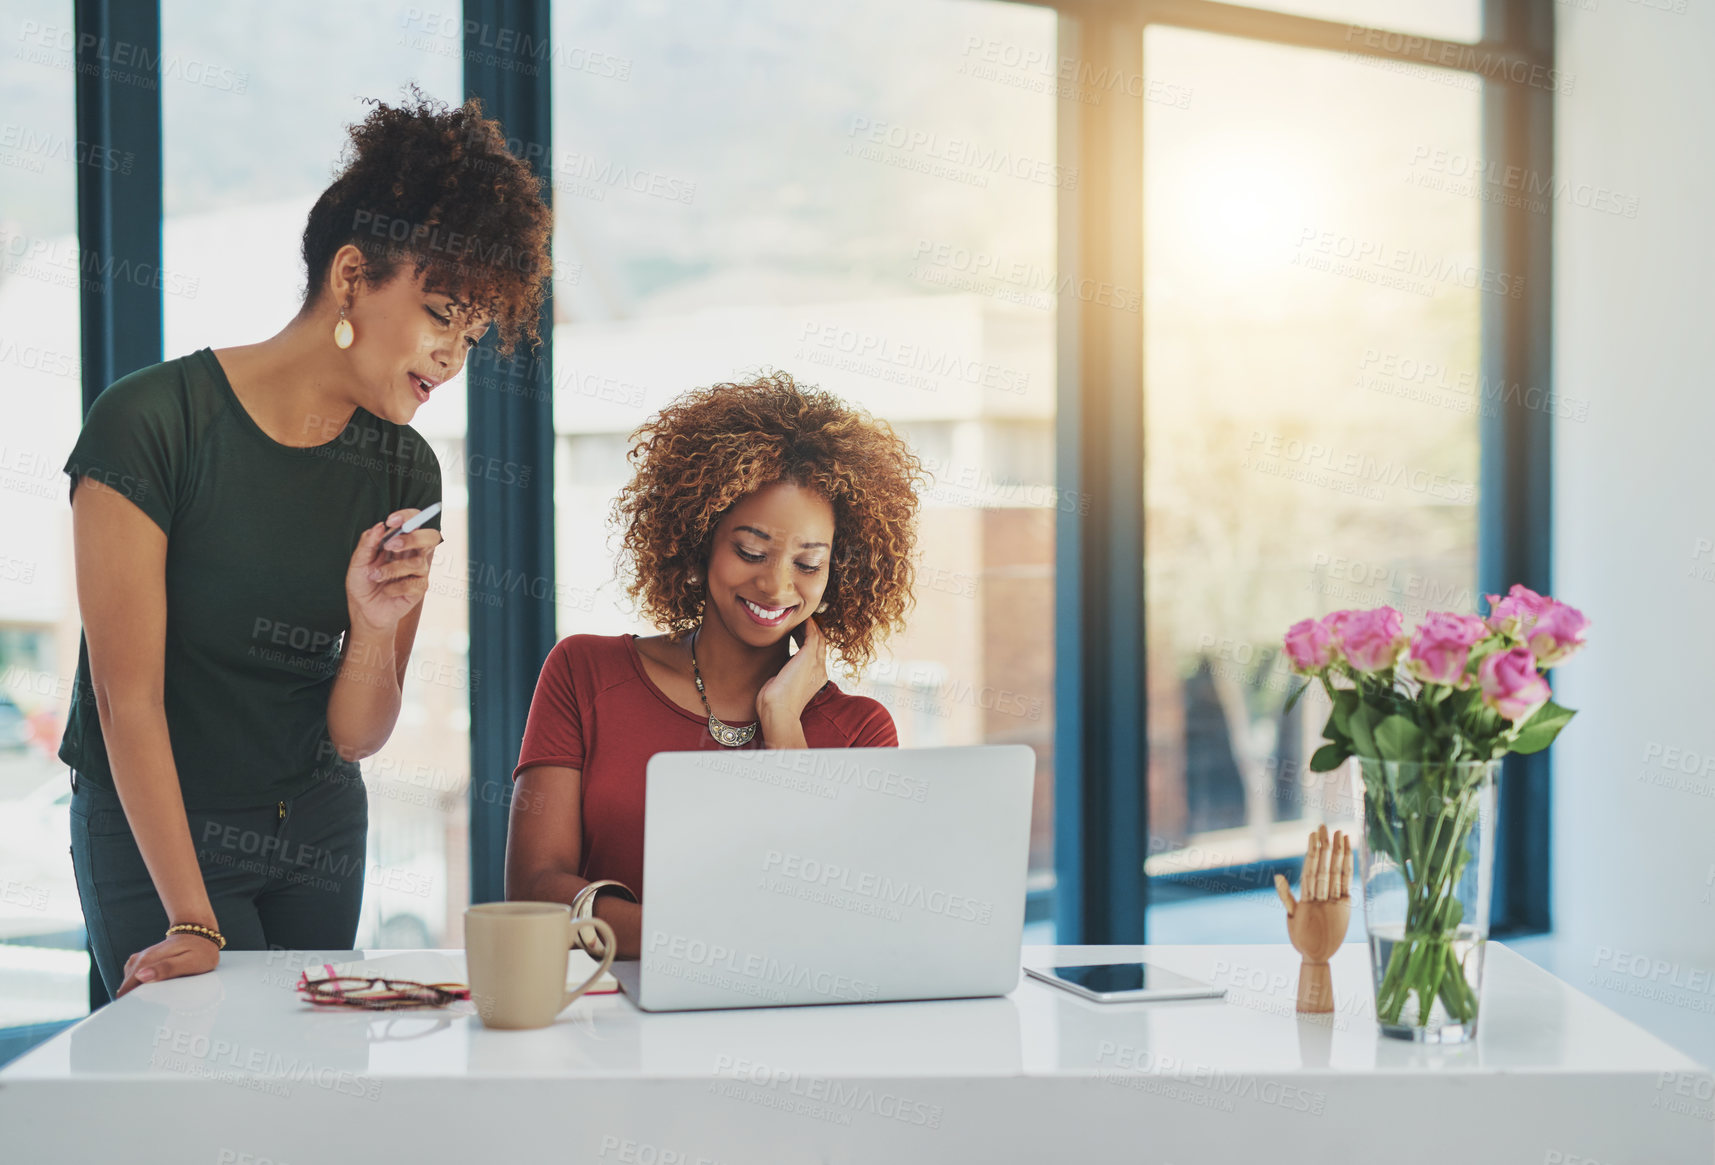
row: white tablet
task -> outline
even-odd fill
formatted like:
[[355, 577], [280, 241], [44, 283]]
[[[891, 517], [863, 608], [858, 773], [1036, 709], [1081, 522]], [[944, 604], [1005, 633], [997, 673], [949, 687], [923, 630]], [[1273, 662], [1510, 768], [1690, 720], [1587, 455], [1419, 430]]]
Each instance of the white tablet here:
[[1209, 984], [1145, 962], [1128, 963], [1031, 966], [1023, 968], [1030, 976], [1098, 1002], [1120, 1002], [1224, 997], [1225, 988]]

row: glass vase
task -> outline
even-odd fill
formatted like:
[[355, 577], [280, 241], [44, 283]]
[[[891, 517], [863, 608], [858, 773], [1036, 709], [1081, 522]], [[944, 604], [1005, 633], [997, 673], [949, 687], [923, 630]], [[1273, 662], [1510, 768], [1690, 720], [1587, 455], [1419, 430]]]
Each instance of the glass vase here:
[[1493, 822], [1501, 761], [1397, 762], [1355, 757], [1347, 762], [1365, 811], [1357, 860], [1372, 967], [1376, 1018], [1383, 1036], [1427, 1043], [1458, 1043], [1476, 1038], [1493, 879]]

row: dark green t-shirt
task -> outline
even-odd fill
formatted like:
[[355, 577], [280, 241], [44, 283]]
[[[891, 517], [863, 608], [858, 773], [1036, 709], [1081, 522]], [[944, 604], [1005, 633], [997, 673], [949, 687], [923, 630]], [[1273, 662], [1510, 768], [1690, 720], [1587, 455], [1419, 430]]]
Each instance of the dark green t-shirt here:
[[[327, 707], [350, 623], [343, 576], [362, 532], [398, 508], [423, 508], [442, 498], [437, 455], [416, 431], [358, 408], [335, 439], [306, 449], [279, 444], [262, 431], [239, 401], [211, 349], [204, 349], [120, 377], [96, 398], [65, 467], [73, 494], [81, 477], [92, 476], [126, 495], [167, 534], [164, 704], [172, 749], [187, 807], [207, 809], [260, 805], [299, 795], [319, 778], [358, 777], [358, 765], [340, 759], [327, 742]], [[92, 783], [112, 788], [113, 780], [92, 689], [86, 636], [80, 643], [77, 683], [58, 757]]]

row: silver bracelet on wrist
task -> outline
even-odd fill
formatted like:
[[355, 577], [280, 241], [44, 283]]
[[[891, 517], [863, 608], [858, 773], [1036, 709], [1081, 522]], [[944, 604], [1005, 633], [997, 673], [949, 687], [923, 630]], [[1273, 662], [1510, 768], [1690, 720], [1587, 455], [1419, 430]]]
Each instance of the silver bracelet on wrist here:
[[[620, 893], [629, 902], [638, 902], [635, 893], [622, 883], [609, 879], [589, 882], [574, 895], [571, 905], [571, 916], [574, 924], [594, 917], [595, 901], [601, 891], [610, 890]], [[574, 932], [580, 947], [598, 959], [604, 956], [605, 950], [593, 928], [578, 927]]]

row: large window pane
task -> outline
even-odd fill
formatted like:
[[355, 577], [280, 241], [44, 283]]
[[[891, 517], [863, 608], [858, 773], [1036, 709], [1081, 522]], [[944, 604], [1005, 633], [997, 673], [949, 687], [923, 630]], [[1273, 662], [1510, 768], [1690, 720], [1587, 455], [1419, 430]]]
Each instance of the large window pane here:
[[1054, 94], [1027, 63], [1054, 59], [1054, 16], [1046, 10], [994, 3], [869, 3], [862, 10], [774, 0], [727, 4], [555, 5], [556, 386], [559, 633], [647, 631], [616, 595], [605, 515], [626, 476], [625, 434], [678, 393], [773, 366], [898, 424], [936, 474], [924, 500], [918, 609], [888, 657], [849, 687], [887, 703], [908, 746], [1023, 741], [1038, 751], [1038, 796], [1031, 855], [1034, 885], [1051, 884], [1054, 298], [1056, 192], [1077, 179], [1055, 169]]
[[[284, 6], [250, 0], [213, 6], [193, 0], [163, 0], [163, 60], [197, 63], [183, 72], [207, 81], [163, 86], [165, 215], [163, 265], [195, 293], [167, 295], [165, 353], [170, 359], [200, 348], [251, 344], [272, 336], [296, 314], [306, 282], [298, 249], [309, 208], [330, 180], [346, 144], [346, 127], [374, 109], [360, 97], [399, 103], [409, 82], [454, 107], [462, 101], [461, 12], [457, 3], [402, 6], [387, 0], [353, 0]], [[468, 899], [468, 567], [464, 478], [465, 380], [462, 372], [420, 410], [412, 424], [435, 448], [444, 474], [443, 544], [437, 551], [395, 732], [386, 749], [362, 762], [369, 799], [368, 871], [358, 945], [410, 947], [462, 945], [462, 913]]]
[[[1286, 716], [1282, 702], [1296, 683], [1276, 649], [1289, 623], [1340, 608], [1395, 605], [1411, 624], [1427, 610], [1474, 610], [1479, 410], [1493, 404], [1478, 375], [1480, 298], [1523, 292], [1516, 276], [1481, 267], [1478, 202], [1446, 184], [1448, 159], [1469, 168], [1479, 152], [1477, 95], [1359, 66], [1329, 55], [1158, 27], [1146, 35], [1147, 62], [1197, 94], [1189, 109], [1146, 106], [1146, 550], [1149, 662], [1151, 876], [1302, 855], [1307, 827], [1325, 820], [1345, 825], [1352, 809], [1334, 779], [1307, 771], [1328, 709], [1317, 691]], [[1253, 908], [1232, 917], [1227, 939], [1278, 941], [1278, 904], [1259, 878]], [[1152, 915], [1151, 940], [1179, 939], [1172, 905]]]
[[88, 968], [81, 912], [69, 853], [69, 772], [56, 756], [76, 673], [80, 628], [73, 584], [67, 480], [60, 470], [81, 423], [76, 185], [79, 165], [127, 165], [127, 159], [88, 151], [75, 139], [72, 5], [67, 0], [19, 0], [8, 5], [0, 30], [8, 47], [0, 59], [0, 301], [0, 506], [6, 538], [0, 548], [0, 1027], [74, 1018], [88, 1009]]

